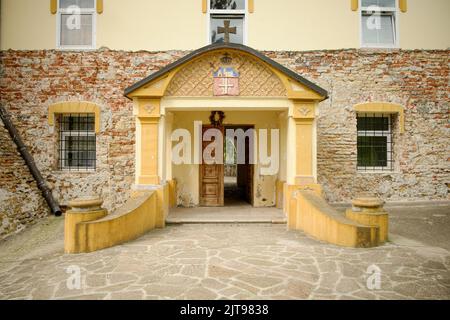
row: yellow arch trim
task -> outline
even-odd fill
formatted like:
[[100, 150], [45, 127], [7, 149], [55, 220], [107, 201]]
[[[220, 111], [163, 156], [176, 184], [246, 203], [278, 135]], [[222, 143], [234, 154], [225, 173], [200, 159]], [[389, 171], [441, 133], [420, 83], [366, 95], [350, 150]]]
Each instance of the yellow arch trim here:
[[365, 103], [358, 104], [353, 107], [356, 112], [367, 113], [379, 113], [394, 114], [398, 114], [399, 116], [400, 129], [400, 133], [405, 133], [405, 123], [404, 108], [402, 105], [398, 104], [383, 102], [371, 102]]
[[100, 106], [94, 103], [82, 101], [76, 102], [62, 102], [53, 104], [49, 106], [48, 113], [48, 122], [49, 126], [55, 126], [55, 114], [82, 113], [80, 114], [95, 113], [95, 132], [98, 133], [100, 132], [100, 113], [101, 109]]

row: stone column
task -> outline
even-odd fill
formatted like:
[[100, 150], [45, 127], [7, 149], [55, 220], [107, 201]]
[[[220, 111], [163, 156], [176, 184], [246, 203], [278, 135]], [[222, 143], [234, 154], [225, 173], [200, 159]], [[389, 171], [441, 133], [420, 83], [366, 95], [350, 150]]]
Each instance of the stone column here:
[[293, 105], [288, 122], [287, 171], [287, 182], [284, 186], [283, 190], [284, 196], [283, 207], [284, 213], [288, 216], [288, 220], [295, 224], [294, 218], [296, 214], [296, 206], [295, 191], [307, 187], [314, 189], [321, 194], [321, 190], [320, 186], [316, 184], [316, 146], [315, 118], [316, 108], [316, 102], [310, 101], [298, 101], [293, 101]]
[[70, 201], [68, 204], [71, 209], [65, 213], [65, 228], [64, 243], [65, 253], [81, 253], [79, 237], [77, 230], [77, 224], [84, 222], [92, 221], [100, 219], [104, 217], [108, 214], [106, 209], [101, 208], [103, 200], [97, 197], [83, 197], [85, 198], [80, 198]]
[[136, 123], [136, 185], [157, 185], [160, 183], [158, 150], [159, 150], [159, 140], [160, 104], [160, 99], [143, 99], [135, 98], [134, 102], [135, 102], [134, 112], [137, 118]]
[[315, 143], [316, 143], [314, 123], [315, 117], [315, 103], [305, 102], [295, 102], [294, 105], [293, 115], [296, 125], [296, 170], [295, 185], [307, 185], [316, 183], [316, 175], [315, 171], [316, 157]]
[[170, 182], [173, 178], [172, 173], [172, 145], [171, 136], [173, 128], [173, 123], [174, 117], [173, 113], [167, 112], [166, 111], [165, 132], [166, 130], [165, 139], [165, 158], [164, 160], [166, 164], [165, 177], [166, 181]]

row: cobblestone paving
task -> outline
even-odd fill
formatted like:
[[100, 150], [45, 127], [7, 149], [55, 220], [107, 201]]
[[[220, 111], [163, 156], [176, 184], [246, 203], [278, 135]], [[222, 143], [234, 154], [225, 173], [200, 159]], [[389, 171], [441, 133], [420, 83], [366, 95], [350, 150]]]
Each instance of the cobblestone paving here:
[[[297, 231], [287, 231], [284, 225], [270, 225], [249, 224], [245, 225], [179, 225], [152, 232], [128, 244], [85, 255], [63, 255], [60, 248], [37, 257], [11, 260], [0, 257], [0, 299], [256, 299], [450, 299], [450, 252], [442, 248], [390, 243], [382, 247], [369, 249], [346, 249], [318, 242]], [[381, 269], [381, 289], [371, 290], [367, 288], [368, 268], [372, 264]], [[67, 284], [70, 276], [67, 272], [71, 266], [81, 270], [81, 289], [69, 289]]]

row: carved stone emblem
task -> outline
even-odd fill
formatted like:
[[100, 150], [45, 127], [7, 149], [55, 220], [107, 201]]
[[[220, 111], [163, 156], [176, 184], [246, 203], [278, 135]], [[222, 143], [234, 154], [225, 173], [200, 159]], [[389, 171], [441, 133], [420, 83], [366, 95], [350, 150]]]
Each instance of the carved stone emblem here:
[[214, 80], [214, 85], [213, 92], [214, 96], [239, 96], [239, 73], [232, 67], [221, 67], [213, 74]]
[[306, 107], [300, 107], [297, 109], [300, 114], [306, 117], [307, 116], [311, 113], [311, 109], [310, 109]]
[[156, 107], [151, 105], [148, 105], [144, 106], [145, 111], [149, 113], [150, 114], [152, 114]]

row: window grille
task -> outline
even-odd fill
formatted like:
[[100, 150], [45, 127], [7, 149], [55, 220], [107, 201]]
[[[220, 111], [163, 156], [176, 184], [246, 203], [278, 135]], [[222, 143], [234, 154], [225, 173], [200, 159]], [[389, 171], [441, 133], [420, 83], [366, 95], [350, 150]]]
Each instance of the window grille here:
[[96, 145], [95, 122], [95, 114], [63, 114], [59, 116], [59, 126], [60, 130], [59, 135], [59, 169], [72, 171], [95, 170], [96, 166]]
[[392, 129], [392, 117], [388, 114], [357, 114], [357, 167], [359, 171], [393, 171], [393, 152]]

